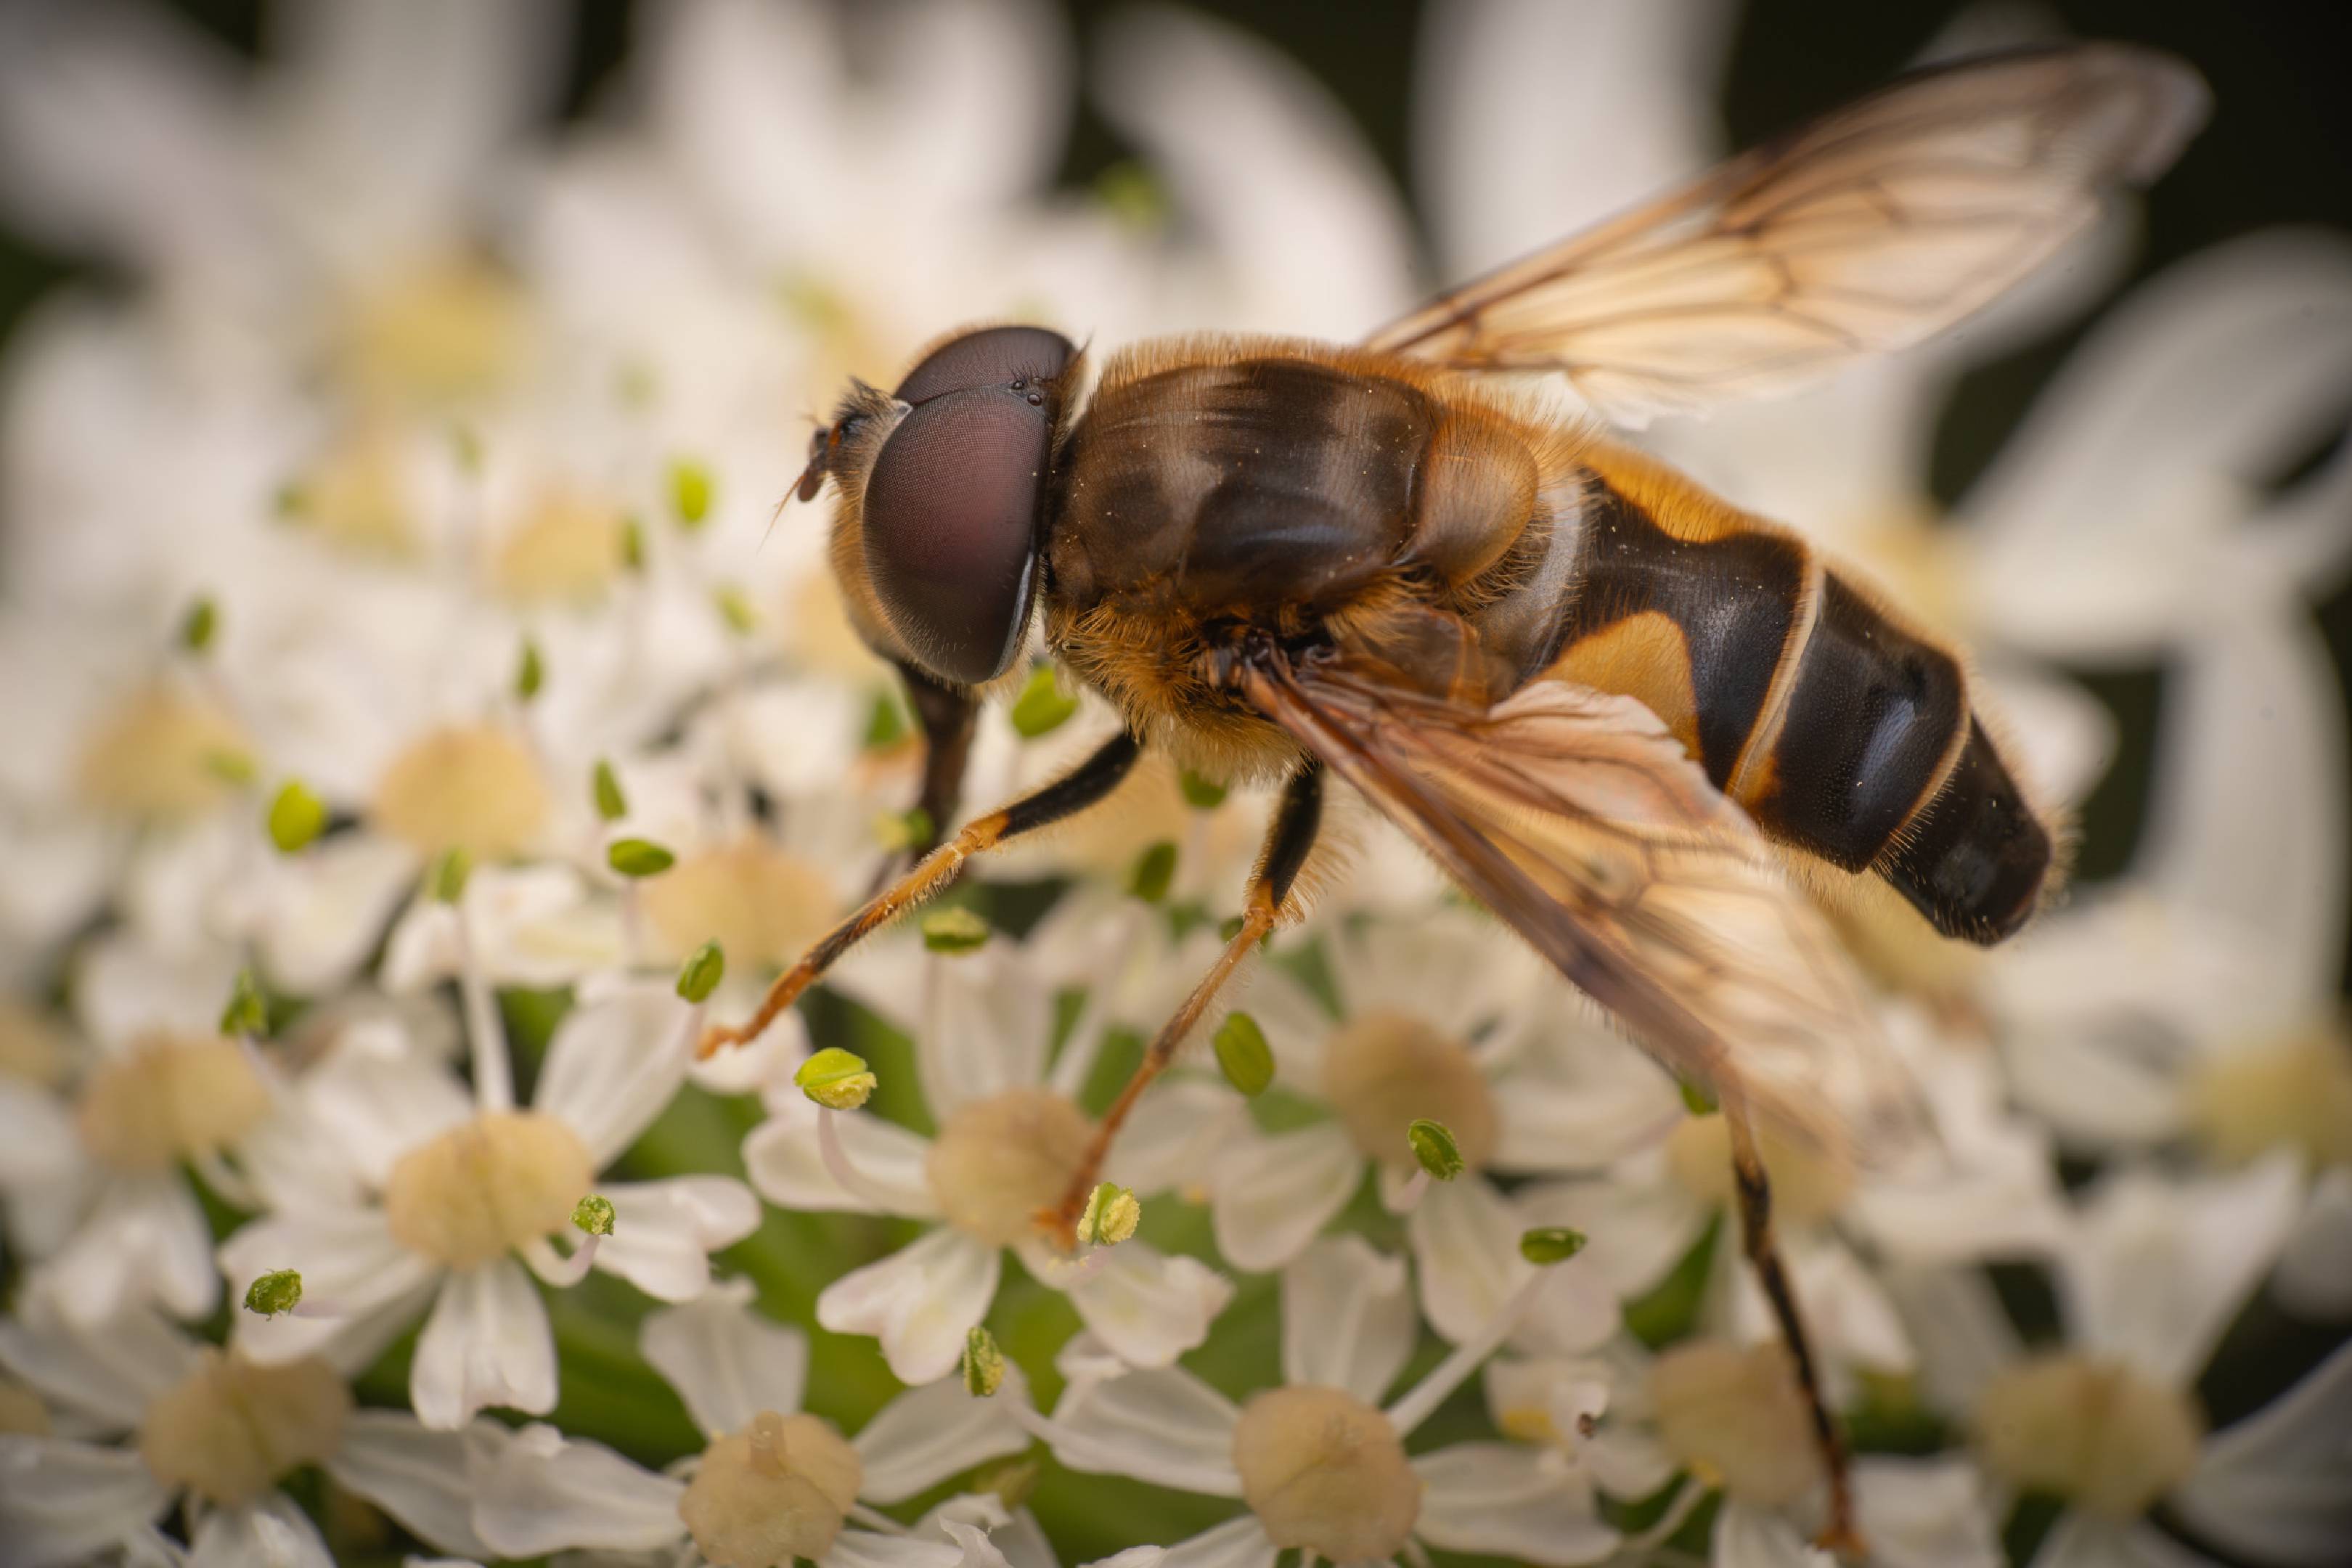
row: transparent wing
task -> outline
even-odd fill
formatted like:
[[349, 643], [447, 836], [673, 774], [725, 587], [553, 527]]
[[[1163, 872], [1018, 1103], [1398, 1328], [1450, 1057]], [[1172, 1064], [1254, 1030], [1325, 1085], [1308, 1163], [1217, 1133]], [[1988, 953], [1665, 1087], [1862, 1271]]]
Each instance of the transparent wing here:
[[1248, 663], [1240, 678], [1245, 696], [1367, 796], [1671, 1070], [1775, 1121], [1830, 1154], [1882, 1165], [1919, 1150], [1926, 1125], [1911, 1089], [1887, 1048], [1852, 963], [1818, 911], [1789, 885], [1745, 815], [1719, 794], [1656, 717], [1639, 702], [1563, 682], [1541, 679], [1489, 710], [1423, 695], [1388, 678], [1370, 660], [1339, 657], [1296, 668], [1271, 653]]
[[1909, 345], [1960, 320], [2023, 277], [2093, 219], [2110, 189], [2160, 175], [2206, 116], [2209, 95], [2195, 70], [2164, 53], [2115, 44], [2084, 44], [1969, 59], [1916, 73], [1730, 161], [1665, 198], [1478, 279], [1371, 336], [1368, 346], [1473, 369], [1565, 372], [1596, 411], [1621, 425], [1792, 390], [1862, 356]]

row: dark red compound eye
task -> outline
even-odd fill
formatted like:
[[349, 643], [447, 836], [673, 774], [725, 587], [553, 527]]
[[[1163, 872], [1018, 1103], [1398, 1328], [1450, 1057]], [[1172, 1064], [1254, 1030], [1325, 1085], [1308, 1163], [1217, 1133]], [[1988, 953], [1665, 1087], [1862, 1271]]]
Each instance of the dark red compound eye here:
[[1034, 592], [1036, 527], [1051, 447], [1056, 389], [1053, 384], [1073, 354], [1070, 343], [1057, 334], [1032, 328], [1000, 328], [967, 334], [936, 350], [906, 378], [896, 395], [912, 405], [875, 460], [865, 491], [863, 544], [868, 574], [888, 625], [919, 664], [945, 681], [977, 685], [1003, 672], [1016, 657]]

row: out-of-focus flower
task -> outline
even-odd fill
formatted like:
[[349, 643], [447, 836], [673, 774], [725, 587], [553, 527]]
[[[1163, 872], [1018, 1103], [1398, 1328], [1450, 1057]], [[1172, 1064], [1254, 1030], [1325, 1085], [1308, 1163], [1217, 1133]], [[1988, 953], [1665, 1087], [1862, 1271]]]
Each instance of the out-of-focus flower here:
[[[357, 1408], [341, 1373], [314, 1357], [269, 1365], [190, 1339], [150, 1311], [135, 1308], [107, 1322], [79, 1328], [42, 1310], [0, 1321], [0, 1363], [38, 1394], [55, 1433], [13, 1426], [0, 1439], [0, 1529], [7, 1532], [9, 1563], [29, 1568], [62, 1568], [92, 1561], [110, 1548], [149, 1549], [194, 1568], [240, 1568], [257, 1563], [330, 1568], [333, 1560], [309, 1516], [278, 1487], [293, 1471], [316, 1465], [350, 1492], [373, 1502], [434, 1545], [457, 1553], [488, 1554], [469, 1521], [465, 1432], [430, 1432], [407, 1413]], [[176, 1509], [186, 1521], [185, 1558], [155, 1527]]]
[[[1091, 1250], [1076, 1261], [1057, 1255], [1037, 1226], [1037, 1215], [1060, 1204], [1095, 1129], [1073, 1097], [1096, 1042], [1068, 1042], [1049, 1068], [1053, 1003], [1026, 952], [994, 941], [974, 953], [928, 955], [918, 1061], [925, 1104], [940, 1129], [930, 1139], [868, 1114], [826, 1110], [791, 1087], [768, 1092], [769, 1119], [744, 1142], [746, 1171], [763, 1197], [786, 1208], [888, 1214], [936, 1224], [920, 1239], [832, 1283], [818, 1299], [817, 1321], [833, 1331], [877, 1334], [894, 1373], [909, 1384], [929, 1383], [950, 1372], [996, 1295], [1007, 1247], [1035, 1279], [1065, 1290], [1086, 1324], [1133, 1364], [1160, 1367], [1201, 1342], [1232, 1291], [1228, 1281], [1193, 1258], [1165, 1255], [1138, 1239]], [[1103, 1174], [1146, 1201], [1191, 1177], [1202, 1127], [1224, 1121], [1234, 1102], [1219, 1085], [1171, 1083], [1145, 1100]]]
[[[653, 984], [631, 985], [580, 1007], [558, 1027], [528, 1108], [515, 1105], [506, 1037], [478, 977], [468, 977], [473, 1093], [438, 1067], [347, 1049], [310, 1074], [302, 1088], [309, 1113], [339, 1133], [341, 1167], [324, 1197], [307, 1183], [271, 1194], [273, 1211], [242, 1227], [220, 1247], [220, 1269], [235, 1281], [294, 1268], [323, 1311], [312, 1317], [241, 1318], [232, 1342], [254, 1359], [271, 1363], [317, 1353], [362, 1366], [431, 1304], [412, 1368], [411, 1395], [419, 1417], [434, 1427], [456, 1427], [489, 1405], [544, 1415], [555, 1404], [555, 1350], [544, 1308], [523, 1264], [554, 1285], [572, 1283], [593, 1263], [664, 1300], [690, 1300], [709, 1282], [709, 1255], [755, 1228], [758, 1205], [740, 1182], [716, 1175], [599, 1184], [597, 1176], [661, 1110], [684, 1079], [703, 1012]], [[610, 1201], [615, 1216], [611, 1236], [585, 1237], [572, 1225], [575, 1205], [593, 1193]], [[557, 1252], [551, 1237], [572, 1235], [571, 1255]]]

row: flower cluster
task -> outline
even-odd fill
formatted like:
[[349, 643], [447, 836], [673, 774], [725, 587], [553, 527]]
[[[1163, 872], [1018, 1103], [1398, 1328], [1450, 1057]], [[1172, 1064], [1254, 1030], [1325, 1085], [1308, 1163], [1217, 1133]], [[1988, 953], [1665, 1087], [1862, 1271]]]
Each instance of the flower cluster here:
[[[845, 1568], [1263, 1567], [1486, 1553], [1530, 1563], [1809, 1563], [1828, 1489], [1793, 1365], [1739, 1248], [1727, 1126], [1373, 821], [1348, 820], [1355, 850], [1122, 1132], [1069, 1252], [1040, 1234], [1119, 1082], [1221, 944], [1266, 804], [1148, 761], [1112, 803], [864, 946], [754, 1046], [698, 1061], [695, 1047], [898, 862], [920, 759], [896, 677], [849, 630], [808, 518], [772, 512], [800, 463], [799, 417], [963, 321], [1032, 316], [1107, 342], [1203, 325], [1348, 337], [1412, 299], [1402, 204], [1318, 89], [1260, 44], [1182, 11], [1126, 13], [1074, 50], [1026, 0], [929, 0], [881, 14], [750, 0], [643, 7], [624, 80], [560, 132], [546, 123], [556, 47], [529, 6], [290, 5], [262, 68], [230, 63], [156, 14], [102, 7], [0, 19], [0, 192], [16, 221], [132, 280], [51, 298], [12, 340], [1, 392], [0, 878], [0, 1564], [318, 1564], [421, 1558]], [[2352, 1533], [2352, 1066], [2335, 992], [2347, 922], [2343, 702], [2305, 605], [2352, 554], [2352, 451], [2287, 472], [2322, 395], [2352, 375], [2352, 250], [2316, 237], [2255, 237], [2184, 264], [2105, 318], [1956, 518], [1930, 516], [1923, 447], [1942, 390], [1973, 356], [2080, 307], [2117, 251], [2106, 235], [1961, 342], [1871, 367], [1819, 394], [1650, 438], [1742, 502], [1820, 531], [1981, 657], [2042, 797], [2078, 803], [2105, 766], [2106, 721], [2064, 668], [2160, 661], [2169, 672], [2150, 823], [2131, 865], [1990, 955], [1935, 943], [1906, 910], [1844, 917], [1940, 1148], [1932, 1170], [1861, 1173], [1767, 1136], [1782, 1250], [1853, 1464], [1860, 1536], [1885, 1564], [2334, 1564]], [[1433, 218], [1452, 275], [1568, 229], [1709, 156], [1697, 70], [1710, 6], [1433, 7], [1423, 95]], [[1042, 664], [975, 738], [968, 791], [982, 805], [1065, 768], [1115, 721]], [[1076, 194], [1052, 180], [1078, 76], [1139, 157]], [[1605, 125], [1612, 157], [1559, 162]]]

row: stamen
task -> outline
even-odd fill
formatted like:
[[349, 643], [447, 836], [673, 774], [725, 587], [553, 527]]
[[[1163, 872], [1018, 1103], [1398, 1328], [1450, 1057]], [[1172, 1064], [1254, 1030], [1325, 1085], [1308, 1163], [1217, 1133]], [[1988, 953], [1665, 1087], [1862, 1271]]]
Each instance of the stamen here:
[[486, 1113], [512, 1110], [515, 1101], [511, 1063], [502, 1021], [490, 985], [479, 962], [467, 903], [462, 895], [449, 901], [457, 930], [461, 997], [467, 1027], [478, 1108]]
[[192, 1152], [188, 1157], [191, 1166], [215, 1194], [232, 1206], [250, 1212], [259, 1212], [265, 1205], [261, 1197], [245, 1177], [224, 1160], [218, 1150], [210, 1148]]
[[548, 1237], [536, 1237], [521, 1244], [518, 1250], [535, 1275], [553, 1289], [566, 1289], [580, 1283], [589, 1273], [603, 1237], [591, 1233], [568, 1256], [559, 1253]]
[[1471, 1338], [1458, 1346], [1416, 1386], [1405, 1394], [1385, 1413], [1401, 1438], [1412, 1433], [1516, 1331], [1533, 1305], [1545, 1282], [1547, 1275], [1539, 1268], [1513, 1291], [1493, 1318]]
[[1427, 1169], [1417, 1169], [1406, 1182], [1386, 1199], [1384, 1205], [1391, 1214], [1401, 1216], [1411, 1214], [1417, 1208], [1433, 1183], [1433, 1177]]

